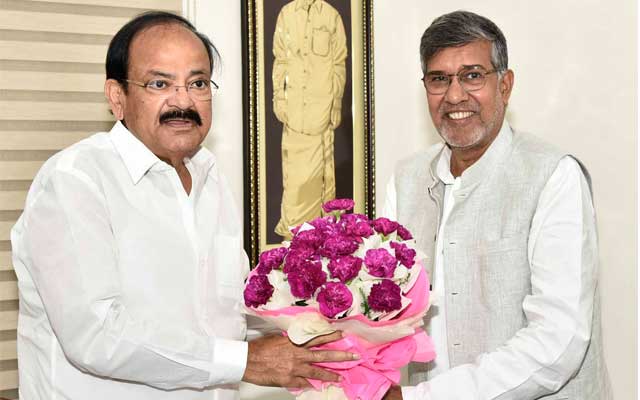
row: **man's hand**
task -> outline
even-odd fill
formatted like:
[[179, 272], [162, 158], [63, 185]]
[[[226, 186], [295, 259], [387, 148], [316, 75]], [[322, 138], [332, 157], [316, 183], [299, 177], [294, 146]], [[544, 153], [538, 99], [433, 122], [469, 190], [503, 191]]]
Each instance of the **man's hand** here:
[[335, 382], [339, 381], [340, 376], [334, 373], [312, 365], [312, 363], [350, 361], [359, 358], [354, 354], [340, 351], [312, 350], [309, 348], [341, 339], [341, 332], [336, 332], [331, 334], [315, 338], [303, 346], [298, 346], [292, 343], [287, 337], [278, 335], [271, 335], [259, 338], [249, 342], [247, 366], [242, 381], [264, 386], [275, 386], [295, 388], [304, 388], [311, 386], [305, 378], [310, 378], [330, 382]]
[[388, 391], [383, 398], [383, 400], [401, 400], [403, 399], [400, 386], [392, 386]]

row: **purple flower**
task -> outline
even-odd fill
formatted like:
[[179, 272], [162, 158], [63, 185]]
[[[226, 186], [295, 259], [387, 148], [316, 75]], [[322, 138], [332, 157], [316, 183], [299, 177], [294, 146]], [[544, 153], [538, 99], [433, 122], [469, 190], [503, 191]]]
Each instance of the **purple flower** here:
[[410, 248], [406, 245], [402, 243], [395, 242], [391, 241], [390, 245], [395, 251], [395, 256], [398, 261], [407, 268], [411, 268], [415, 264], [414, 259], [416, 255], [416, 251]]
[[325, 240], [323, 248], [321, 250], [321, 254], [326, 257], [332, 259], [337, 258], [335, 257], [351, 254], [357, 250], [359, 246], [355, 239], [351, 237], [341, 234], [340, 234], [330, 236]]
[[366, 251], [364, 262], [368, 269], [369, 273], [373, 276], [384, 278], [392, 278], [398, 261], [384, 248], [379, 248], [377, 249], [370, 249]]
[[330, 318], [334, 318], [338, 314], [348, 309], [352, 305], [353, 299], [353, 295], [344, 283], [328, 282], [319, 292], [317, 296], [320, 312], [324, 315]]
[[283, 271], [286, 274], [293, 270], [296, 270], [304, 267], [305, 264], [311, 262], [319, 262], [319, 257], [313, 248], [305, 247], [296, 248], [290, 249], [286, 256]]
[[244, 291], [244, 298], [245, 304], [249, 307], [257, 307], [266, 304], [271, 297], [274, 291], [274, 287], [269, 282], [267, 276], [263, 275], [253, 275], [246, 285]]
[[262, 275], [266, 275], [274, 269], [278, 269], [282, 265], [284, 258], [287, 253], [288, 249], [284, 247], [280, 247], [265, 251], [260, 254], [258, 266], [256, 268], [258, 274]]
[[319, 262], [307, 262], [303, 268], [295, 269], [290, 271], [287, 276], [291, 291], [294, 296], [301, 299], [308, 299], [312, 297], [317, 289], [323, 285], [327, 280], [326, 273], [323, 271]]
[[396, 231], [397, 235], [404, 241], [413, 239], [413, 237], [407, 228], [406, 229], [403, 225], [399, 225]]
[[367, 217], [361, 214], [347, 214], [342, 216], [340, 221], [344, 228], [346, 234], [351, 235], [356, 237], [356, 239], [359, 237], [367, 237], [371, 236], [374, 232], [370, 225]]
[[331, 278], [338, 279], [343, 283], [355, 278], [358, 274], [361, 268], [362, 263], [362, 259], [351, 255], [346, 255], [348, 256], [339, 257], [330, 261], [328, 265], [328, 269], [330, 273]]
[[399, 286], [390, 280], [386, 279], [372, 286], [368, 299], [368, 303], [371, 310], [382, 312], [389, 312], [397, 310], [402, 307], [401, 298], [401, 290]]
[[372, 221], [372, 226], [377, 232], [381, 233], [386, 236], [390, 234], [395, 231], [400, 225], [396, 222], [383, 217], [376, 219]]
[[324, 240], [324, 235], [320, 229], [310, 229], [304, 231], [298, 232], [292, 239], [290, 247], [292, 248], [307, 247], [317, 249], [321, 246]]
[[351, 199], [334, 199], [323, 204], [322, 207], [325, 213], [329, 213], [335, 211], [348, 211], [353, 209], [355, 202]]
[[309, 222], [309, 224], [318, 229], [322, 231], [329, 225], [331, 225], [335, 223], [335, 218], [332, 216], [326, 216], [324, 217], [319, 217]]

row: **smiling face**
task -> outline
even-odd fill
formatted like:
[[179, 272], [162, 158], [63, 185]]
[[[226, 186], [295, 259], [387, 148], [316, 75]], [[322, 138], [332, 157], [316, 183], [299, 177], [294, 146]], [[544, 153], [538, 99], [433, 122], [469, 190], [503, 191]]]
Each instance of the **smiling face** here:
[[[445, 93], [437, 95], [427, 94], [429, 110], [436, 129], [450, 147], [463, 149], [486, 148], [497, 135], [501, 127], [513, 82], [513, 72], [509, 70], [504, 72], [502, 79], [495, 73], [487, 75], [485, 86], [479, 90], [468, 92], [461, 87], [457, 77], [453, 77], [450, 86]], [[427, 63], [427, 73], [439, 72], [446, 74], [455, 74], [462, 69], [476, 66], [488, 71], [493, 69], [491, 58], [492, 44], [487, 41], [476, 41], [463, 46], [446, 48], [436, 53]]]
[[[119, 83], [109, 79], [104, 87], [115, 117], [124, 121], [128, 129], [146, 145], [156, 156], [172, 163], [195, 154], [211, 127], [211, 100], [204, 101], [194, 100], [183, 87], [171, 91], [168, 97], [155, 94], [144, 88], [131, 83], [127, 84], [126, 94]], [[154, 26], [144, 30], [135, 36], [129, 48], [130, 60], [127, 74], [129, 80], [142, 83], [158, 80], [165, 81], [178, 86], [183, 86], [202, 80], [208, 82], [211, 75], [209, 59], [203, 43], [195, 34], [178, 24], [164, 24]], [[194, 116], [194, 111], [199, 116], [200, 124]]]

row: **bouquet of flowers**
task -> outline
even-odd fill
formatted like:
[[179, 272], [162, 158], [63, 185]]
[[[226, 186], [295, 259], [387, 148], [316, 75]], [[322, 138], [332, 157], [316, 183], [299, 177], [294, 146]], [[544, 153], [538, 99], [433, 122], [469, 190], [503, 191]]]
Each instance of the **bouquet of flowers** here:
[[319, 347], [329, 349], [347, 351], [360, 354], [360, 360], [337, 363], [325, 363], [320, 365], [341, 375], [343, 379], [339, 384], [309, 380], [317, 391], [298, 392], [301, 398], [371, 399], [380, 400], [392, 384], [400, 381], [400, 368], [412, 361], [428, 362], [435, 357], [431, 340], [421, 328], [429, 303], [428, 278], [421, 264], [422, 256], [415, 250], [415, 241], [409, 231], [398, 223], [385, 218], [370, 220], [365, 215], [345, 213], [354, 208], [354, 201], [347, 199], [336, 199], [322, 205], [326, 216], [302, 224], [292, 229], [293, 239], [279, 247], [261, 253], [258, 264], [249, 275], [244, 290], [244, 300], [248, 312], [272, 323], [284, 330], [294, 343], [303, 344], [315, 337], [339, 330], [343, 332], [343, 339]]

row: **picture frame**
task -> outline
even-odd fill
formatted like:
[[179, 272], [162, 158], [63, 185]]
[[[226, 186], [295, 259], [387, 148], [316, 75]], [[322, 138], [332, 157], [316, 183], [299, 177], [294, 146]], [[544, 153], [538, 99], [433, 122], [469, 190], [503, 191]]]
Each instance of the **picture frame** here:
[[[244, 230], [245, 248], [253, 266], [257, 265], [259, 253], [282, 243], [287, 237], [280, 232], [306, 219], [301, 216], [317, 215], [320, 202], [334, 198], [352, 198], [355, 202], [354, 212], [373, 217], [375, 213], [375, 185], [373, 61], [373, 0], [317, 0], [311, 4], [305, 0], [242, 0], [243, 92], [244, 138]], [[331, 189], [331, 160], [335, 178], [335, 193]]]

